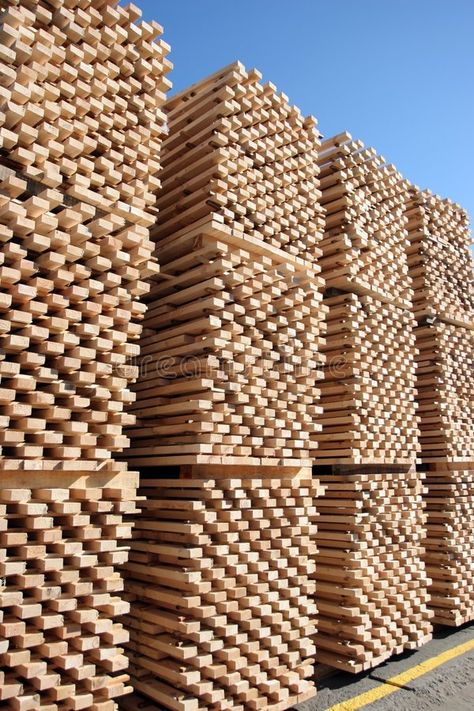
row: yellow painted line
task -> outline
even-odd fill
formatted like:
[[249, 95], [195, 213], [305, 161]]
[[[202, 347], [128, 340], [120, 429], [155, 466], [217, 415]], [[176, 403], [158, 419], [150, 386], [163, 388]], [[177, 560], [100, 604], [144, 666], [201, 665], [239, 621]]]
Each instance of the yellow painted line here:
[[429, 672], [454, 658], [474, 649], [474, 639], [454, 647], [411, 668], [387, 680], [383, 683], [375, 688], [330, 707], [327, 711], [356, 711], [382, 698], [398, 691], [400, 691], [400, 687]]

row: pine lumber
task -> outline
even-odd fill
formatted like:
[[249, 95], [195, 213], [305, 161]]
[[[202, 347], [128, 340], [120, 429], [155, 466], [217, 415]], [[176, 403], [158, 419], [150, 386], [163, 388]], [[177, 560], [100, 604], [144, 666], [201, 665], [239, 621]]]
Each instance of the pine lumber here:
[[261, 243], [292, 256], [314, 261], [320, 253], [318, 245], [324, 225], [319, 199], [317, 158], [319, 140], [314, 117], [306, 117], [270, 82], [262, 83], [260, 71], [247, 69], [239, 62], [235, 62], [169, 99], [165, 108], [169, 125], [169, 133], [163, 144], [161, 181], [163, 186], [158, 202], [160, 217], [153, 231], [154, 240], [163, 245], [172, 243], [194, 223], [219, 221], [230, 228], [235, 235]]
[[417, 398], [419, 406], [421, 455], [426, 478], [425, 500], [427, 515], [424, 544], [426, 569], [430, 578], [430, 607], [434, 614], [433, 621], [437, 624], [456, 627], [474, 620], [474, 596], [473, 563], [474, 549], [472, 488], [474, 471], [474, 313], [473, 264], [470, 249], [472, 241], [467, 214], [460, 206], [439, 196], [412, 186], [407, 206], [410, 239], [408, 258], [414, 289], [414, 312], [419, 324], [415, 330], [419, 355], [417, 359]]
[[474, 461], [474, 330], [439, 320], [430, 323], [420, 324], [416, 329], [417, 346], [419, 351], [417, 366], [417, 387], [420, 421], [420, 434], [421, 456], [425, 463], [439, 461]]
[[2, 472], [2, 487], [0, 491], [0, 535], [2, 554], [0, 565], [0, 653], [5, 680], [0, 686], [1, 708], [16, 709], [32, 703], [28, 708], [100, 708], [102, 703], [108, 702], [110, 709], [117, 708], [114, 699], [131, 691], [124, 648], [128, 635], [118, 618], [129, 610], [129, 603], [120, 597], [123, 585], [120, 569], [128, 555], [127, 540], [131, 534], [131, 524], [123, 518], [135, 510], [137, 475], [79, 472], [70, 475], [56, 472], [34, 479], [31, 472]]
[[406, 206], [409, 184], [396, 169], [372, 148], [365, 147], [362, 141], [353, 139], [349, 133], [343, 133], [322, 141], [318, 159], [321, 195], [321, 203], [325, 211], [325, 232], [321, 247], [323, 253], [320, 262], [323, 277], [327, 286], [362, 295], [369, 295], [381, 301], [393, 302], [405, 308], [410, 308], [412, 295], [406, 252], [408, 247], [408, 240]]
[[320, 348], [327, 361], [323, 365], [324, 380], [320, 383], [322, 414], [316, 418], [321, 428], [312, 436], [315, 443], [314, 460], [316, 464], [403, 464], [415, 462], [419, 450], [415, 390], [416, 349], [414, 332], [417, 323], [412, 311], [413, 292], [408, 265], [408, 219], [406, 212], [409, 185], [393, 166], [387, 164], [384, 158], [346, 132], [322, 141], [318, 159], [321, 199], [325, 212], [325, 229], [320, 261], [321, 274], [325, 282], [326, 342]]
[[431, 608], [434, 612], [433, 622], [440, 625], [457, 627], [473, 620], [474, 614], [474, 462], [459, 464], [453, 463], [449, 466], [441, 462], [427, 465], [426, 477], [427, 491], [425, 495], [427, 518], [425, 540], [425, 560], [427, 572], [432, 582], [429, 588]]
[[133, 396], [129, 387], [137, 369], [127, 361], [136, 355], [144, 308], [142, 297], [149, 289], [148, 279], [158, 268], [148, 230], [155, 221], [160, 146], [167, 122], [162, 109], [169, 84], [166, 75], [171, 66], [167, 56], [170, 47], [159, 38], [162, 30], [157, 23], [139, 22], [140, 12], [135, 6], [124, 7], [98, 0], [59, 0], [55, 2], [4, 2], [0, 23], [2, 55], [0, 135], [0, 292], [1, 316], [0, 457], [4, 469], [66, 470], [104, 468], [120, 471], [112, 456], [128, 444], [122, 428], [134, 418], [124, 410]]
[[413, 186], [410, 191], [407, 206], [409, 238], [408, 261], [415, 292], [414, 311], [418, 320], [435, 317], [452, 324], [464, 327], [474, 328], [474, 299], [473, 262], [471, 248], [473, 243], [467, 213], [458, 204], [427, 191], [423, 191]]
[[318, 382], [321, 376], [324, 308], [318, 260], [323, 226], [319, 195], [317, 156], [319, 140], [313, 117], [304, 118], [272, 84], [261, 84], [259, 73], [236, 62], [167, 101], [165, 109], [170, 131], [163, 143], [158, 222], [151, 232], [161, 269], [145, 299], [148, 308], [143, 324], [135, 401], [127, 410], [136, 417], [136, 424], [126, 430], [131, 442], [125, 456], [132, 467], [205, 464], [293, 466], [309, 462], [316, 443], [312, 435], [319, 427], [316, 416], [320, 412]]
[[244, 478], [238, 472], [230, 478], [166, 479], [142, 477], [139, 492], [142, 502], [141, 514], [136, 518], [129, 562], [124, 565], [126, 599], [130, 602], [130, 611], [123, 620], [131, 636], [127, 646], [132, 681], [136, 693], [169, 709], [202, 709], [211, 707], [232, 709], [287, 708], [298, 700], [315, 695], [311, 680], [314, 646], [310, 638], [315, 629], [314, 583], [309, 579], [314, 567], [315, 500], [323, 492], [308, 470], [295, 478], [279, 471], [277, 478], [260, 466], [258, 475]]
[[419, 448], [418, 439], [419, 432], [416, 405], [415, 319], [410, 312], [390, 302], [383, 302], [371, 296], [343, 292], [333, 296], [327, 295], [323, 302], [328, 310], [326, 325], [326, 343], [320, 347], [327, 360], [323, 366], [324, 380], [320, 383], [322, 414], [317, 418], [323, 428], [313, 436], [316, 442], [315, 463], [322, 464], [352, 463], [381, 464], [415, 462]]
[[131, 691], [124, 648], [128, 635], [117, 618], [128, 610], [119, 567], [126, 561], [132, 525], [123, 518], [134, 511], [138, 477], [113, 459], [128, 443], [122, 429], [134, 421], [126, 406], [134, 397], [129, 387], [138, 370], [130, 361], [137, 354], [149, 277], [159, 270], [149, 229], [155, 223], [161, 141], [166, 131], [166, 118], [162, 110], [168, 88], [169, 47], [160, 37], [162, 29], [157, 23], [140, 22], [141, 12], [134, 6], [96, 0], [8, 1], [2, 2], [0, 21], [0, 89], [3, 103], [0, 115], [0, 458], [3, 479], [0, 491], [0, 652], [1, 656], [0, 705], [7, 709], [83, 709], [115, 711], [117, 698]]
[[358, 673], [376, 666], [392, 655], [406, 650], [419, 648], [431, 638], [431, 613], [427, 588], [431, 581], [427, 577], [423, 555], [425, 515], [422, 495], [424, 487], [421, 476], [412, 467], [382, 466], [341, 466], [326, 474], [316, 468], [317, 476], [326, 491], [316, 500], [317, 518], [315, 572], [318, 633], [314, 637], [317, 650], [315, 662], [352, 673]]

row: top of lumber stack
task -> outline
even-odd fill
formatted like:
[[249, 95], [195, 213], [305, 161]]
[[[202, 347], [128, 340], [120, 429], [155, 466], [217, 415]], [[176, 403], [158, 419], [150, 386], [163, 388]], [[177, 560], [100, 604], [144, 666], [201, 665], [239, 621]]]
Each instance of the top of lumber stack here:
[[165, 74], [172, 68], [166, 56], [170, 47], [158, 38], [162, 28], [155, 23], [137, 23], [141, 12], [131, 5], [126, 8], [100, 0], [57, 0], [51, 3], [4, 3], [0, 22], [0, 234], [1, 338], [0, 439], [3, 468], [77, 468], [78, 459], [84, 471], [112, 465], [112, 453], [127, 444], [121, 428], [134, 420], [122, 410], [133, 397], [127, 387], [136, 370], [123, 367], [137, 352], [136, 343], [144, 308], [140, 298], [150, 289], [146, 280], [158, 271], [148, 228], [154, 221], [160, 146], [166, 123], [162, 107], [169, 84]]
[[407, 212], [410, 245], [408, 251], [408, 261], [415, 291], [414, 310], [418, 320], [435, 316], [448, 323], [474, 328], [474, 279], [472, 254], [469, 248], [473, 245], [468, 214], [458, 204], [427, 191], [412, 187], [410, 191]]
[[406, 230], [405, 203], [408, 185], [399, 172], [372, 148], [366, 148], [362, 141], [353, 140], [349, 133], [343, 133], [322, 142], [319, 156], [321, 199], [326, 215], [325, 235], [322, 243], [323, 257], [320, 262], [327, 286], [362, 295], [370, 295], [382, 301], [392, 301], [405, 308], [409, 308], [412, 294], [406, 255], [408, 235]]
[[158, 200], [160, 214], [158, 224], [152, 233], [159, 250], [175, 243], [185, 235], [203, 233], [208, 228], [220, 230], [237, 245], [261, 251], [264, 244], [268, 254], [279, 255], [280, 261], [301, 258], [314, 262], [320, 254], [318, 246], [324, 225], [319, 204], [317, 157], [319, 142], [315, 118], [303, 117], [297, 108], [289, 104], [287, 95], [278, 92], [273, 84], [260, 82], [261, 74], [255, 70], [248, 71], [237, 61], [167, 101], [166, 109], [169, 125], [169, 136], [164, 140], [161, 178], [164, 187]]

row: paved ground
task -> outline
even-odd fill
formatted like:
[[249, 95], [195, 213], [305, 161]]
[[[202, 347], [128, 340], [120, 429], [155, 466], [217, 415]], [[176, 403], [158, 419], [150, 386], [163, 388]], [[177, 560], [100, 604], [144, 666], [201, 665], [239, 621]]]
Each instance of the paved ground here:
[[[352, 706], [352, 708], [366, 708], [370, 711], [474, 711], [474, 648], [466, 653], [453, 659], [406, 684], [400, 689], [384, 698], [363, 706]], [[433, 640], [418, 651], [398, 656], [373, 670], [359, 675], [341, 673], [320, 682], [317, 698], [294, 707], [299, 711], [326, 711], [336, 704], [348, 701], [353, 697], [380, 686], [383, 682], [409, 669], [454, 647], [474, 639], [474, 622], [457, 630], [437, 632]]]

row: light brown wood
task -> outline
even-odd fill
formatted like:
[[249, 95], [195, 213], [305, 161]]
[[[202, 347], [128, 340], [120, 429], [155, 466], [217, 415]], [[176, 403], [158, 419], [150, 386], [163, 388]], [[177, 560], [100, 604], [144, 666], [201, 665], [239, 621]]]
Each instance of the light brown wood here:
[[310, 680], [315, 649], [310, 639], [315, 630], [314, 584], [309, 579], [316, 547], [311, 538], [317, 529], [310, 519], [316, 515], [315, 503], [322, 491], [314, 479], [288, 476], [282, 480], [260, 466], [258, 476], [251, 472], [248, 478], [237, 475], [231, 479], [142, 479], [139, 494], [144, 497], [142, 513], [136, 520], [129, 563], [125, 564], [126, 598], [132, 606], [124, 619], [131, 636], [127, 647], [131, 665], [132, 684], [138, 692], [170, 709], [202, 709], [214, 703], [226, 704], [225, 708], [288, 708], [292, 698], [308, 698], [315, 693]]
[[131, 691], [123, 645], [129, 638], [117, 618], [129, 610], [121, 595], [123, 581], [118, 568], [126, 561], [132, 525], [123, 518], [134, 511], [138, 476], [112, 458], [129, 443], [122, 431], [134, 418], [124, 410], [133, 397], [129, 387], [137, 372], [130, 359], [136, 356], [149, 277], [159, 270], [148, 228], [155, 222], [160, 146], [166, 123], [162, 108], [169, 85], [168, 45], [158, 38], [163, 30], [155, 23], [140, 22], [140, 10], [101, 0], [59, 0], [40, 2], [2, 2], [0, 36], [2, 109], [0, 116], [0, 462], [2, 471], [0, 493], [0, 655], [0, 706], [7, 709], [116, 711], [116, 699]]
[[413, 468], [381, 467], [361, 468], [345, 468], [346, 473], [320, 474], [320, 480], [326, 491], [316, 502], [318, 530], [315, 539], [318, 549], [315, 574], [318, 634], [314, 638], [317, 647], [316, 662], [356, 674], [371, 668], [405, 649], [417, 649], [431, 638], [431, 612], [428, 608], [427, 575], [422, 557], [424, 536], [423, 485], [420, 477]]
[[428, 465], [426, 476], [427, 491], [425, 495], [427, 513], [426, 536], [424, 543], [426, 568], [432, 582], [429, 588], [431, 597], [430, 606], [434, 613], [433, 621], [437, 624], [451, 626], [458, 626], [474, 620], [474, 550], [472, 540], [472, 522], [474, 518], [474, 463], [470, 462], [457, 469], [455, 464], [448, 468], [441, 463]]
[[169, 132], [163, 144], [159, 217], [152, 233], [161, 270], [147, 298], [148, 311], [145, 317], [135, 401], [128, 409], [137, 417], [137, 424], [127, 431], [132, 444], [125, 456], [132, 466], [147, 467], [174, 464], [224, 464], [296, 466], [309, 463], [315, 443], [311, 436], [318, 428], [317, 422], [323, 325], [322, 284], [317, 263], [323, 224], [319, 202], [317, 154], [319, 141], [313, 117], [304, 118], [272, 84], [261, 84], [259, 74], [236, 63], [171, 99], [166, 106]]
[[137, 371], [125, 363], [136, 354], [143, 307], [141, 297], [150, 289], [146, 280], [158, 270], [148, 229], [154, 223], [160, 145], [166, 119], [161, 109], [168, 86], [168, 45], [160, 39], [159, 25], [138, 22], [139, 10], [97, 0], [75, 1], [59, 0], [50, 7], [43, 4], [7, 2], [2, 13], [2, 39], [8, 71], [2, 74], [3, 108], [0, 120], [0, 226], [2, 246], [0, 272], [1, 331], [0, 454], [3, 468], [74, 471], [79, 460], [81, 469], [117, 468], [112, 456], [129, 443], [120, 431], [132, 417], [122, 412], [133, 396], [128, 388]]
[[474, 306], [473, 263], [471, 250], [472, 242], [468, 215], [458, 204], [412, 186], [409, 194], [406, 213], [408, 220], [409, 237], [408, 262], [415, 291], [414, 310], [418, 320], [428, 317], [436, 317], [446, 322], [474, 329]]
[[87, 699], [88, 708], [127, 693], [130, 689], [125, 671], [129, 664], [122, 646], [129, 636], [114, 618], [128, 611], [128, 603], [120, 599], [123, 582], [118, 568], [127, 558], [126, 540], [131, 536], [131, 526], [123, 522], [124, 513], [131, 514], [135, 508], [137, 475], [86, 474], [63, 481], [63, 474], [55, 474], [56, 481], [35, 481], [34, 473], [7, 473], [0, 490], [0, 539], [2, 547], [0, 603], [2, 610], [0, 634], [5, 680], [0, 686], [0, 700], [14, 699], [31, 709], [30, 697], [35, 698], [35, 709], [63, 703], [82, 708]]

